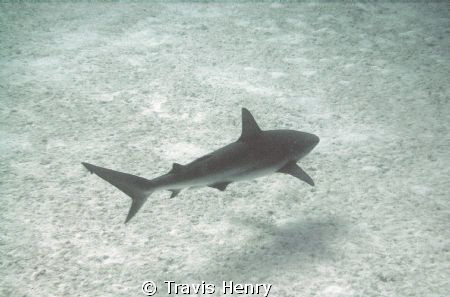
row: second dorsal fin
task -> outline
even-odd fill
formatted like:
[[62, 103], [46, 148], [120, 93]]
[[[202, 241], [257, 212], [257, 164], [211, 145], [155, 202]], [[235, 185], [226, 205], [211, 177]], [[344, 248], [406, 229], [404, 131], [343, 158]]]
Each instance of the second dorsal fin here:
[[251, 113], [250, 113], [248, 109], [244, 108], [242, 108], [242, 133], [239, 139], [239, 140], [243, 140], [250, 139], [260, 134], [262, 130], [259, 127]]
[[181, 171], [183, 167], [183, 165], [177, 163], [173, 163], [172, 169], [168, 172], [171, 173], [175, 173], [175, 174]]

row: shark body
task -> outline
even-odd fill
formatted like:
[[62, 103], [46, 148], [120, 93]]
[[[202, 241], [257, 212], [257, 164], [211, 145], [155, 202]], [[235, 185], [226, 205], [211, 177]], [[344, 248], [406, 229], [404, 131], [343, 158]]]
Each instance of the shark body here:
[[175, 197], [184, 188], [208, 186], [224, 191], [229, 184], [237, 181], [256, 178], [277, 172], [289, 174], [313, 186], [315, 182], [296, 163], [310, 152], [319, 143], [319, 137], [309, 133], [291, 130], [261, 130], [248, 109], [242, 108], [242, 134], [238, 140], [215, 151], [201, 157], [186, 165], [174, 163], [172, 168], [168, 173], [150, 180], [130, 174], [120, 172], [86, 163], [82, 163], [90, 172], [95, 174], [107, 181], [132, 198], [132, 204], [125, 221], [126, 224], [138, 211], [155, 190], [168, 190], [172, 192], [171, 198]]

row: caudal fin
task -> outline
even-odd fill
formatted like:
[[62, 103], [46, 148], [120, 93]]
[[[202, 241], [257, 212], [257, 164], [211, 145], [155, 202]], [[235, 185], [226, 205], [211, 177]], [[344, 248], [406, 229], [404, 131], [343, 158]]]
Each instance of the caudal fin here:
[[152, 182], [144, 178], [129, 174], [116, 171], [109, 169], [96, 166], [88, 163], [82, 162], [82, 166], [83, 165], [92, 173], [94, 173], [114, 186], [132, 198], [132, 204], [126, 218], [125, 223], [127, 223], [139, 210], [146, 201], [148, 197], [153, 191], [154, 186]]

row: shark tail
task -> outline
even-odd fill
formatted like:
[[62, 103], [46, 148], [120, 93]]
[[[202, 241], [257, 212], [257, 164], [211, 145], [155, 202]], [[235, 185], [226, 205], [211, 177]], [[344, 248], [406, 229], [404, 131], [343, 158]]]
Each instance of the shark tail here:
[[94, 173], [114, 186], [132, 198], [132, 203], [125, 221], [126, 224], [136, 214], [154, 190], [155, 185], [152, 181], [144, 178], [129, 174], [116, 171], [109, 169], [96, 166], [88, 163], [82, 162], [82, 165], [88, 169], [92, 173]]

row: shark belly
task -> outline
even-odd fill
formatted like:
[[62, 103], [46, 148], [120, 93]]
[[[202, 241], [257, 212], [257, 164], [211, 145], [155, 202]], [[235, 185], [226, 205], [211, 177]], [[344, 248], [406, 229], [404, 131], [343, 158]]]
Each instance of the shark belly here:
[[188, 171], [182, 175], [184, 176], [172, 176], [162, 188], [162, 189], [173, 190], [180, 190], [186, 188], [192, 188], [203, 187], [225, 182], [229, 183], [261, 177], [278, 171], [286, 162], [282, 161], [278, 161], [267, 163], [255, 162], [247, 162], [241, 163], [236, 166], [229, 166], [222, 168], [217, 168], [217, 170], [209, 171], [205, 171], [205, 175], [199, 175], [195, 172], [191, 172], [191, 176]]
[[257, 167], [255, 168], [251, 168], [248, 170], [233, 175], [233, 181], [238, 181], [252, 179], [260, 177], [265, 176], [278, 171], [285, 163], [284, 161], [282, 162], [278, 162], [271, 164], [267, 164], [264, 166]]
[[285, 165], [287, 161], [285, 152], [274, 145], [267, 146], [263, 143], [249, 144], [247, 142], [237, 141], [219, 149], [188, 164], [179, 166], [179, 169], [168, 174], [161, 180], [160, 189], [172, 190], [180, 190], [185, 188], [200, 187], [215, 185], [221, 183], [228, 183], [260, 177], [276, 172]]
[[160, 189], [176, 190], [180, 190], [186, 188], [190, 188], [203, 187], [207, 186], [221, 182], [231, 182], [240, 180], [236, 177], [242, 174], [242, 168], [237, 168], [235, 169], [232, 168], [218, 172], [213, 172], [209, 174], [200, 176], [194, 175], [190, 176], [185, 173], [183, 177], [177, 176], [173, 177], [164, 184]]

